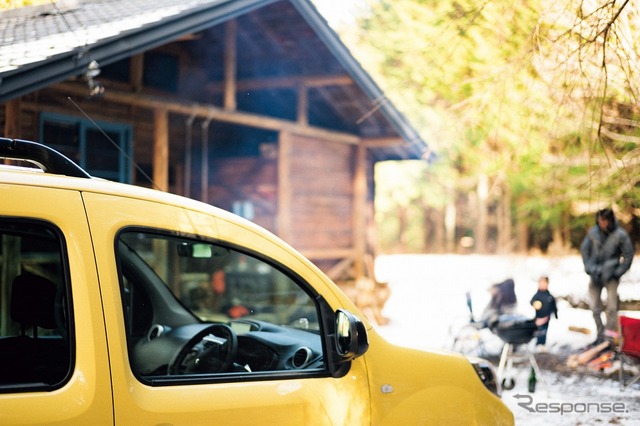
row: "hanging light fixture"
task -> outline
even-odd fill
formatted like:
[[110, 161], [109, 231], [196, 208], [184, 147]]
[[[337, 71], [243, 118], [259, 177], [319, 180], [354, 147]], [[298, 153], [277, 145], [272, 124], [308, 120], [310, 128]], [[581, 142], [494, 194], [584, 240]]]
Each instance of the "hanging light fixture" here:
[[93, 59], [88, 65], [84, 75], [84, 78], [87, 83], [89, 90], [89, 95], [92, 97], [98, 97], [103, 95], [105, 90], [103, 85], [98, 81], [94, 79], [99, 75], [101, 71], [98, 62]]

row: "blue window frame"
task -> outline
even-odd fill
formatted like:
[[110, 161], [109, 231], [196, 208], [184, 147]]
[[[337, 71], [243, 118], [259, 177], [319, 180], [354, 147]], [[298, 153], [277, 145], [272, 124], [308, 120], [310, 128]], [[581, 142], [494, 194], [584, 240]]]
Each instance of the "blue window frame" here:
[[130, 125], [106, 122], [97, 122], [98, 128], [89, 120], [76, 117], [47, 113], [43, 113], [40, 117], [40, 140], [45, 144], [67, 156], [93, 176], [126, 183], [131, 183], [131, 173], [132, 129]]

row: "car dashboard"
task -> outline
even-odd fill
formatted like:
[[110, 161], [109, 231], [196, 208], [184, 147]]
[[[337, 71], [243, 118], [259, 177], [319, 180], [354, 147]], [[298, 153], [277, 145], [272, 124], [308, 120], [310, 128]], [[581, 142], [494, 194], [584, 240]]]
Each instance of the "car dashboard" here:
[[[312, 370], [323, 368], [322, 343], [318, 332], [314, 330], [307, 330], [286, 326], [275, 325], [263, 321], [243, 319], [230, 321], [227, 325], [236, 336], [220, 336], [217, 332], [208, 333], [209, 327], [221, 326], [221, 323], [198, 323], [172, 328], [158, 324], [152, 326], [146, 336], [135, 344], [133, 351], [132, 368], [143, 376], [167, 376], [193, 373], [193, 371], [172, 370], [171, 366], [182, 351], [191, 352], [183, 357], [197, 358], [202, 366], [205, 357], [230, 357], [224, 368], [219, 369], [222, 362], [214, 364], [217, 368], [209, 370], [205, 367], [195, 371], [202, 374], [221, 373], [247, 373], [281, 371]], [[218, 350], [205, 350], [205, 346], [223, 346], [234, 345], [234, 348]]]

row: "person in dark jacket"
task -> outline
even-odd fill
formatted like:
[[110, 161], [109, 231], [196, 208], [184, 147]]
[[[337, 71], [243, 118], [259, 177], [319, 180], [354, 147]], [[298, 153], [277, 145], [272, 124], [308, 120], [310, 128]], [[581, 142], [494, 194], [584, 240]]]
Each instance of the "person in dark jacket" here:
[[[586, 273], [590, 276], [589, 293], [591, 308], [596, 326], [597, 336], [595, 343], [604, 342], [605, 336], [613, 338], [617, 336], [618, 284], [621, 276], [628, 271], [632, 263], [634, 254], [634, 248], [628, 233], [618, 224], [613, 211], [609, 207], [596, 212], [596, 224], [589, 230], [582, 243], [580, 249]], [[607, 289], [606, 313], [606, 323], [603, 324], [602, 318], [603, 306], [601, 296], [603, 287]]]
[[535, 323], [537, 327], [536, 336], [536, 345], [538, 351], [542, 351], [546, 343], [547, 332], [552, 314], [555, 315], [556, 320], [558, 318], [556, 302], [555, 298], [548, 290], [549, 281], [548, 277], [544, 276], [538, 280], [538, 290], [531, 299], [530, 303], [536, 311]]

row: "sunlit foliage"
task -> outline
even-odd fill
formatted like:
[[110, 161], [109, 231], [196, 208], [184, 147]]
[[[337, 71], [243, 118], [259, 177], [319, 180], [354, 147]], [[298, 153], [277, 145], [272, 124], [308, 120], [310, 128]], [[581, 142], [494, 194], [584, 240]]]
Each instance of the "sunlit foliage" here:
[[[496, 231], [510, 234], [519, 223], [538, 235], [542, 232], [568, 239], [575, 226], [583, 226], [579, 217], [604, 205], [614, 205], [627, 222], [635, 217], [640, 195], [637, 186], [640, 174], [640, 115], [637, 108], [639, 89], [640, 14], [637, 2], [623, 1], [547, 0], [512, 1], [508, 0], [370, 0], [368, 12], [361, 18], [358, 34], [349, 34], [344, 38], [358, 47], [352, 51], [382, 83], [387, 93], [420, 130], [446, 167], [439, 167], [429, 179], [452, 182], [463, 201], [457, 200], [457, 238], [476, 229], [464, 229], [465, 215], [478, 215], [478, 208], [488, 210], [487, 227], [500, 227], [492, 217], [507, 214], [501, 205], [506, 199], [514, 221], [504, 220], [509, 228]], [[438, 207], [430, 198], [435, 188], [427, 186], [426, 175], [403, 185], [415, 185], [425, 206]], [[504, 243], [513, 248], [516, 235], [511, 235]], [[484, 177], [488, 179], [485, 201], [482, 186]], [[415, 194], [406, 203], [416, 206]], [[398, 201], [391, 199], [380, 203], [390, 205]]]

